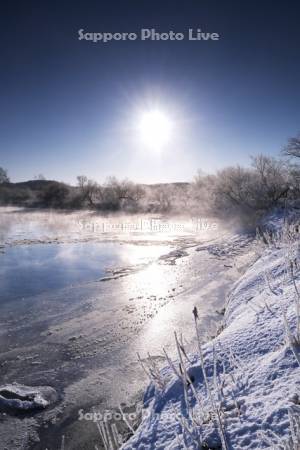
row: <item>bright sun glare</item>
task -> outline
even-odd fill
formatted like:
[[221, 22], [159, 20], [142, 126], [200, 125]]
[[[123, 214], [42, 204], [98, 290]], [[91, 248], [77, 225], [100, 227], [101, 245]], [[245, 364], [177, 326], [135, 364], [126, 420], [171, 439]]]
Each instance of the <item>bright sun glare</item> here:
[[139, 126], [139, 131], [142, 139], [145, 144], [153, 149], [157, 149], [159, 150], [170, 140], [172, 129], [172, 124], [169, 118], [162, 112], [158, 110], [154, 110], [143, 113], [140, 119]]

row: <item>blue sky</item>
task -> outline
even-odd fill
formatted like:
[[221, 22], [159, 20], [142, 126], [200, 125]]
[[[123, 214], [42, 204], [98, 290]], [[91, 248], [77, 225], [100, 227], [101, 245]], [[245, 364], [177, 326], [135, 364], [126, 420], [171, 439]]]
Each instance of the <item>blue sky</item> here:
[[[7, 168], [13, 182], [29, 179], [42, 172], [47, 178], [75, 183], [76, 175], [83, 174], [100, 182], [110, 175], [142, 182], [189, 181], [199, 168], [208, 173], [231, 164], [249, 164], [249, 156], [259, 153], [278, 155], [286, 140], [300, 131], [300, 66], [299, 55], [300, 33], [298, 22], [300, 8], [296, 1], [281, 2], [261, 1], [187, 1], [182, 3], [134, 0], [130, 2], [113, 1], [69, 2], [16, 2], [5, 6], [1, 19], [1, 57], [3, 70], [0, 75], [1, 100], [0, 121], [0, 165]], [[92, 43], [78, 40], [78, 29], [95, 32], [138, 32], [142, 28], [153, 28], [162, 31], [172, 30], [187, 33], [188, 27], [221, 34], [217, 42], [168, 41]], [[150, 102], [157, 105], [173, 120], [174, 132], [165, 148], [158, 154], [138, 141], [136, 127], [139, 115]]]

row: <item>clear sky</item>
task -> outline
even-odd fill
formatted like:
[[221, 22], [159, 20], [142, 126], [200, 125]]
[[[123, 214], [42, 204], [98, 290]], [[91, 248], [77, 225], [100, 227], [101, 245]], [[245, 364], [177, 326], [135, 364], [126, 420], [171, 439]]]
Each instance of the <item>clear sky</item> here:
[[[83, 174], [100, 182], [110, 175], [142, 182], [189, 181], [199, 169], [209, 172], [231, 164], [249, 164], [249, 155], [260, 153], [278, 155], [287, 138], [300, 132], [300, 26], [300, 6], [298, 1], [235, 0], [135, 1], [17, 1], [1, 5], [0, 138], [0, 165], [7, 169], [13, 182], [29, 179], [42, 172], [47, 178], [75, 183], [76, 175]], [[219, 33], [220, 41], [189, 41], [187, 37], [181, 41], [112, 41], [108, 43], [79, 40], [78, 29], [88, 32], [130, 32], [139, 34], [142, 28], [154, 28], [160, 32], [176, 31], [187, 34], [189, 28]], [[164, 112], [173, 124], [169, 141], [160, 152], [154, 152], [139, 140], [136, 127], [140, 115], [152, 105]]]

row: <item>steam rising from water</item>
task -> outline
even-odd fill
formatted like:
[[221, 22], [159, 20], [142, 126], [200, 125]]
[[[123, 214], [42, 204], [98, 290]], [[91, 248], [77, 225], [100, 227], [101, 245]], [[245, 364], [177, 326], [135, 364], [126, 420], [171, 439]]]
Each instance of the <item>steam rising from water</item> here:
[[187, 236], [201, 239], [214, 238], [219, 234], [220, 230], [224, 228], [216, 218], [176, 216], [162, 216], [157, 214], [149, 215], [105, 215], [92, 211], [77, 211], [67, 212], [32, 210], [8, 207], [1, 207], [0, 212], [0, 244], [6, 244], [68, 242], [92, 240], [135, 240], [146, 240], [150, 242], [157, 241], [170, 241]]

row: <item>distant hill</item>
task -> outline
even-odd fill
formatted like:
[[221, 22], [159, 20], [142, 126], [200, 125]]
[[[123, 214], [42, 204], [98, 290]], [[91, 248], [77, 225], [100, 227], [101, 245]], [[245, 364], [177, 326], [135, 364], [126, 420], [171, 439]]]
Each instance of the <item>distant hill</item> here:
[[61, 183], [54, 180], [28, 180], [28, 181], [12, 183], [3, 183], [2, 187], [3, 186], [7, 187], [6, 188], [15, 189], [22, 188], [20, 189], [26, 188], [24, 189], [28, 188], [35, 191], [38, 190], [42, 190], [51, 185], [56, 184], [63, 184], [65, 183]]

